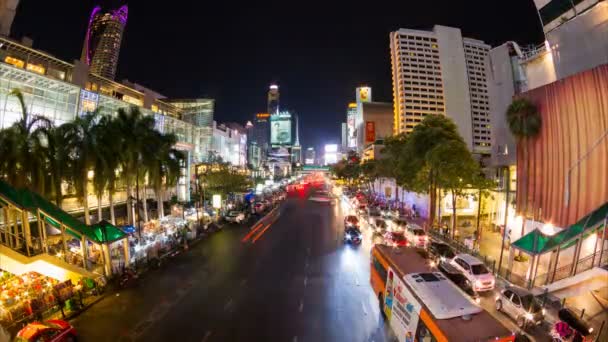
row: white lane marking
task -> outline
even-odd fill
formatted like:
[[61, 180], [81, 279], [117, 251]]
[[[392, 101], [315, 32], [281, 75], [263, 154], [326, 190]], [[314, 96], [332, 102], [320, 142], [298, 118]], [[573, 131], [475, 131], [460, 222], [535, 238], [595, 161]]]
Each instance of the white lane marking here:
[[303, 300], [300, 300], [299, 311], [301, 314], [303, 311], [304, 305]]
[[363, 302], [362, 300], [361, 304], [363, 313], [365, 314], [363, 315], [367, 315], [367, 311]]
[[304, 281], [304, 285], [306, 288], [307, 284], [307, 276], [305, 276]]
[[227, 302], [224, 307], [224, 311], [226, 311], [231, 307], [233, 302], [232, 298], [230, 298]]
[[212, 333], [211, 331], [207, 331], [204, 336], [201, 342], [206, 342], [210, 337]]

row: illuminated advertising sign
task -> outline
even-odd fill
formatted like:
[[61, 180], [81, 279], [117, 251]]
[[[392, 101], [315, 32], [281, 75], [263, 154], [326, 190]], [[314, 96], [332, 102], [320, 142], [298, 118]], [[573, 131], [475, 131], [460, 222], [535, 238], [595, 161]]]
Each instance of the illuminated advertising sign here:
[[366, 121], [365, 128], [365, 142], [367, 143], [374, 142], [375, 140], [375, 122], [371, 121]]
[[338, 159], [337, 153], [338, 149], [338, 145], [334, 144], [326, 144], [324, 148], [325, 153], [324, 157], [325, 161], [325, 165], [329, 165], [337, 163]]
[[391, 326], [396, 336], [398, 341], [403, 342], [414, 341], [415, 336], [418, 324], [421, 306], [414, 296], [390, 266], [389, 266], [387, 284], [386, 282], [385, 304], [384, 309]]
[[216, 194], [212, 196], [212, 207], [216, 209], [220, 209], [221, 207], [221, 195], [217, 194]]
[[268, 113], [258, 113], [257, 115], [256, 113], [256, 118], [259, 119], [266, 119], [270, 117], [270, 114]]
[[372, 91], [370, 87], [360, 87], [356, 89], [356, 95], [357, 103], [370, 102], [372, 101]]
[[274, 115], [270, 117], [271, 133], [270, 135], [271, 145], [276, 146], [283, 146], [292, 144], [291, 119], [290, 114], [280, 114], [278, 115]]
[[349, 109], [347, 113], [347, 146], [350, 148], [355, 148], [356, 146], [356, 133], [355, 135], [356, 130], [355, 121], [357, 112], [357, 108], [356, 103], [354, 107], [351, 107], [349, 104]]
[[83, 116], [84, 114], [93, 112], [97, 109], [99, 100], [99, 94], [85, 90], [81, 90], [80, 95], [80, 111], [79, 109], [80, 116]]

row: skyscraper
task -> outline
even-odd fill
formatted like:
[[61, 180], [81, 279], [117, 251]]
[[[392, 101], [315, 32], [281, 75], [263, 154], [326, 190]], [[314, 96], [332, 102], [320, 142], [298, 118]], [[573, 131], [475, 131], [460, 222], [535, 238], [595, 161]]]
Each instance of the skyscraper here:
[[89, 66], [91, 72], [110, 79], [114, 79], [116, 72], [123, 33], [127, 22], [128, 12], [128, 8], [126, 4], [119, 8], [108, 12], [103, 12], [101, 6], [96, 6], [93, 10], [90, 17], [82, 52], [81, 60]]
[[280, 96], [279, 89], [278, 85], [275, 84], [271, 84], [268, 93], [268, 113], [271, 115], [275, 115], [279, 113], [279, 98]]
[[448, 116], [457, 124], [460, 134], [471, 151], [478, 153], [491, 153], [490, 114], [487, 73], [489, 72], [487, 58], [490, 46], [481, 41], [462, 37], [460, 29], [437, 25], [430, 31], [401, 29], [390, 34], [390, 40], [394, 103], [394, 133], [410, 133], [417, 124], [427, 115], [431, 114]]
[[0, 0], [0, 35], [8, 37], [10, 34], [11, 28], [13, 21], [19, 2], [19, 0]]

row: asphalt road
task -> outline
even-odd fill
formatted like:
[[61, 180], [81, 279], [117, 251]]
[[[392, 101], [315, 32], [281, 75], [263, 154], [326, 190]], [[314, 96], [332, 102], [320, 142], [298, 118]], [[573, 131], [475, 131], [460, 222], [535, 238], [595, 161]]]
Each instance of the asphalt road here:
[[365, 244], [359, 247], [345, 246], [343, 242], [343, 219], [340, 204], [330, 205], [311, 202], [303, 195], [290, 197], [253, 235], [248, 227], [228, 227], [199, 243], [158, 270], [147, 273], [135, 287], [107, 297], [72, 321], [79, 333], [79, 341], [267, 341], [386, 341], [387, 330], [378, 310], [377, 300], [369, 284], [369, 246]]

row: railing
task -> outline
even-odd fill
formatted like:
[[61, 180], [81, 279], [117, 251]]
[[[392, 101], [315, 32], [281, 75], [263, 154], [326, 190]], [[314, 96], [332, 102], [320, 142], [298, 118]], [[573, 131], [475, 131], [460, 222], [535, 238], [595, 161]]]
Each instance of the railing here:
[[[557, 268], [554, 272], [550, 270], [549, 272], [536, 277], [534, 281], [535, 285], [539, 286], [569, 278], [573, 270], [573, 263]], [[598, 251], [585, 257], [579, 259], [576, 267], [576, 271], [575, 275], [588, 270], [592, 269], [595, 265], [600, 266], [608, 264], [608, 250], [605, 250], [600, 260], [601, 251]]]

